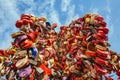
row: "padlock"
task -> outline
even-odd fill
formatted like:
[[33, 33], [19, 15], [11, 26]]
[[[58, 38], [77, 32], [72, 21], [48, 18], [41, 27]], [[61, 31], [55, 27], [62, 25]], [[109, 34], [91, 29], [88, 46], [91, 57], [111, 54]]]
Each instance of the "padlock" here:
[[97, 33], [97, 35], [101, 37], [103, 39], [107, 41], [108, 39], [108, 38], [105, 34]]
[[107, 50], [107, 47], [100, 45], [96, 45], [95, 48], [98, 49], [105, 51]]
[[32, 71], [31, 66], [28, 66], [28, 67], [20, 69], [18, 73], [19, 77], [24, 77], [22, 78], [29, 76], [30, 75]]
[[0, 72], [4, 67], [3, 62], [1, 62], [0, 65]]
[[95, 20], [101, 21], [105, 20], [104, 19], [102, 16], [98, 15], [96, 15]]
[[84, 18], [91, 18], [91, 14], [87, 13], [89, 14], [84, 15], [83, 19]]
[[56, 53], [54, 49], [51, 47], [50, 48], [46, 48], [45, 51], [46, 56], [48, 54], [49, 57], [51, 57]]
[[101, 27], [97, 28], [98, 31], [101, 30], [106, 34], [108, 34], [109, 31], [107, 27]]
[[35, 78], [35, 69], [32, 69], [32, 71], [29, 77], [29, 80], [34, 80]]
[[30, 49], [32, 52], [32, 58], [35, 58], [38, 52], [37, 48], [33, 47], [30, 48]]
[[23, 24], [23, 20], [17, 20], [15, 25], [16, 25], [17, 28], [21, 28], [21, 27]]
[[34, 22], [36, 22], [36, 17], [35, 16], [31, 16], [30, 19], [31, 20]]
[[10, 55], [14, 55], [16, 53], [17, 49], [18, 48], [16, 48], [12, 46], [8, 48], [7, 51]]
[[89, 65], [90, 73], [91, 77], [95, 78], [96, 76], [97, 71], [91, 66], [93, 65]]
[[16, 40], [17, 43], [20, 44], [20, 42], [28, 38], [26, 35], [21, 35], [23, 36], [19, 36]]
[[8, 74], [10, 72], [11, 68], [12, 67], [6, 67], [5, 70], [5, 74]]
[[104, 69], [99, 66], [95, 64], [94, 63], [94, 67], [98, 73], [102, 75], [107, 74], [108, 70], [107, 72], [107, 69]]
[[119, 77], [120, 76], [120, 69], [116, 71], [116, 73]]
[[3, 60], [3, 62], [9, 59], [5, 56], [0, 56], [0, 62], [2, 62]]
[[16, 32], [12, 34], [12, 38], [16, 38], [22, 35], [24, 35], [26, 34], [22, 31], [18, 31], [20, 32]]
[[36, 37], [34, 33], [28, 33], [27, 35], [29, 39], [33, 41], [34, 43], [35, 37]]
[[95, 24], [95, 23], [96, 19], [95, 21], [96, 14], [92, 14], [90, 22], [90, 24]]
[[88, 24], [90, 23], [90, 18], [85, 18], [85, 23]]
[[2, 54], [4, 56], [8, 57], [8, 54], [6, 50], [4, 50], [0, 49], [0, 54]]
[[27, 49], [32, 47], [33, 43], [32, 41], [27, 39], [28, 40], [23, 41], [20, 45], [22, 49]]
[[35, 66], [39, 63], [38, 62], [34, 60], [30, 59], [29, 62], [29, 63]]
[[43, 64], [41, 64], [40, 67], [45, 73], [47, 75], [51, 75], [52, 74], [52, 70], [49, 68], [48, 68]]
[[105, 57], [106, 57], [110, 54], [109, 53], [108, 51], [103, 51], [99, 49], [96, 50], [98, 56], [99, 55]]
[[12, 60], [18, 59], [22, 59], [22, 58], [26, 57], [26, 55], [27, 51], [25, 50], [21, 50], [23, 51], [19, 51], [15, 53], [12, 57]]
[[118, 56], [116, 55], [112, 55], [112, 62], [116, 62], [118, 60]]
[[116, 71], [117, 69], [118, 71], [118, 69], [115, 63], [114, 62], [110, 62], [112, 66], [112, 69]]
[[0, 76], [4, 76], [6, 72], [5, 71], [5, 66], [0, 72]]
[[20, 18], [23, 19], [28, 19], [29, 21], [30, 15], [28, 14], [22, 14]]
[[44, 70], [43, 69], [39, 67], [35, 67], [36, 71], [40, 74], [44, 72]]
[[84, 53], [89, 57], [96, 57], [97, 53], [93, 51], [88, 50]]
[[108, 66], [108, 62], [98, 57], [96, 57], [95, 60], [95, 62], [99, 64], [104, 66]]
[[81, 45], [87, 47], [87, 43], [84, 39], [81, 44], [83, 44]]
[[93, 51], [95, 51], [95, 47], [94, 43], [90, 42], [87, 44], [87, 49]]
[[15, 80], [14, 75], [15, 77], [15, 73], [12, 69], [7, 75], [6, 78], [9, 80]]
[[15, 65], [16, 68], [19, 69], [23, 67], [28, 65], [29, 64], [29, 60], [27, 55], [25, 58], [18, 60], [16, 64]]
[[74, 65], [73, 65], [69, 67], [69, 71], [72, 73], [75, 73], [76, 72], [75, 67]]

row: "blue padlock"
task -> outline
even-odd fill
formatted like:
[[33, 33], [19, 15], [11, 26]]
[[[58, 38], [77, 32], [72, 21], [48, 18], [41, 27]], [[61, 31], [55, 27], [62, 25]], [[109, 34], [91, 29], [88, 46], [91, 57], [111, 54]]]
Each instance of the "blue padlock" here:
[[34, 47], [31, 48], [32, 54], [32, 58], [35, 58], [37, 53], [38, 53], [38, 50]]

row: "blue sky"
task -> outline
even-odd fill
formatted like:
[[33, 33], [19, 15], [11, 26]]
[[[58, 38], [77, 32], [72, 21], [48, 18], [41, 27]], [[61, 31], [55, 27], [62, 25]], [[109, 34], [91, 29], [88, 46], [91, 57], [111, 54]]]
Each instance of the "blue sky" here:
[[[49, 22], [50, 21], [52, 23], [57, 22], [59, 26], [63, 25], [67, 25], [72, 21], [70, 20], [76, 19], [80, 17], [82, 17], [87, 13], [97, 13], [103, 16], [104, 16], [105, 20], [110, 31], [108, 35], [109, 37], [109, 42], [111, 45], [110, 49], [111, 49], [119, 53], [120, 53], [120, 29], [120, 14], [120, 0], [0, 0], [0, 48], [5, 49], [6, 49], [11, 45], [12, 37], [11, 39], [11, 34], [18, 31], [19, 30], [15, 27], [15, 23], [18, 18], [19, 20], [20, 15], [23, 13], [34, 14], [34, 15], [39, 17], [42, 16], [46, 16]], [[56, 29], [59, 30], [59, 27]]]

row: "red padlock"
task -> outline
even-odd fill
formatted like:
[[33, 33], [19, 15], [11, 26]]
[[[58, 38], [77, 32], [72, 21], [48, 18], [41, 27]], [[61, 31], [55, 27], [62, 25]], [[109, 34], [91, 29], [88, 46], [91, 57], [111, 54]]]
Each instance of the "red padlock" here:
[[0, 49], [0, 54], [5, 56], [8, 57], [8, 54], [6, 50], [4, 50]]
[[98, 56], [99, 55], [105, 57], [107, 57], [109, 55], [109, 51], [103, 51], [99, 49], [96, 50]]
[[120, 76], [120, 69], [116, 71], [116, 73], [119, 77]]
[[28, 14], [22, 14], [21, 17], [21, 19], [28, 19], [29, 20], [30, 19], [30, 15]]
[[98, 27], [97, 29], [98, 31], [101, 30], [106, 34], [108, 34], [109, 31], [107, 27]]
[[35, 38], [36, 38], [34, 33], [28, 33], [27, 35], [29, 39], [33, 41], [34, 43]]
[[35, 69], [33, 69], [32, 72], [29, 77], [29, 80], [34, 80]]
[[104, 66], [108, 66], [108, 62], [98, 57], [96, 57], [95, 60], [95, 62], [99, 64]]
[[95, 20], [102, 21], [105, 19], [101, 16], [97, 16], [96, 15]]
[[81, 44], [85, 47], [87, 47], [87, 43], [84, 39]]
[[49, 76], [50, 75], [52, 74], [52, 70], [49, 68], [48, 68], [43, 64], [41, 64], [40, 67], [41, 68], [44, 70], [45, 74]]
[[82, 18], [80, 18], [74, 21], [78, 24], [81, 24], [82, 23], [84, 19]]
[[84, 53], [89, 57], [96, 57], [96, 52], [88, 50]]
[[102, 68], [99, 66], [95, 64], [94, 63], [94, 67], [97, 72], [102, 75], [108, 74], [107, 73], [108, 71], [106, 69]]
[[21, 28], [23, 24], [23, 20], [17, 20], [15, 25], [16, 25], [17, 28]]
[[32, 41], [27, 39], [28, 40], [23, 41], [20, 45], [22, 48], [23, 49], [27, 49], [32, 47], [33, 43]]
[[102, 25], [102, 27], [106, 27], [106, 22], [102, 21], [98, 21], [100, 22], [98, 23]]
[[53, 23], [52, 25], [52, 29], [56, 28], [58, 25], [57, 23]]

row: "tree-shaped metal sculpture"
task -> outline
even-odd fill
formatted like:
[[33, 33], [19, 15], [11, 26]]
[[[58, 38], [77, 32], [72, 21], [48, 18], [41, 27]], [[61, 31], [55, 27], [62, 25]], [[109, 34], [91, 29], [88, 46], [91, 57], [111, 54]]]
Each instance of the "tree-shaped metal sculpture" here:
[[107, 35], [109, 31], [103, 17], [97, 14], [87, 14], [83, 17], [72, 21], [68, 26], [61, 26], [59, 32], [56, 32], [55, 29], [58, 25], [56, 23], [50, 24], [45, 17], [36, 17], [30, 14], [22, 14], [19, 20], [16, 21], [16, 27], [20, 29], [19, 31], [12, 34], [12, 38], [14, 38], [14, 41], [10, 44], [13, 44], [6, 50], [0, 50], [0, 76], [4, 76], [7, 80], [56, 80], [100, 80], [104, 78], [104, 79], [109, 80], [114, 80], [108, 75], [112, 73], [110, 72], [115, 72], [118, 76], [118, 80], [120, 79], [120, 55], [113, 51], [109, 49], [110, 45], [108, 42], [108, 38]]

